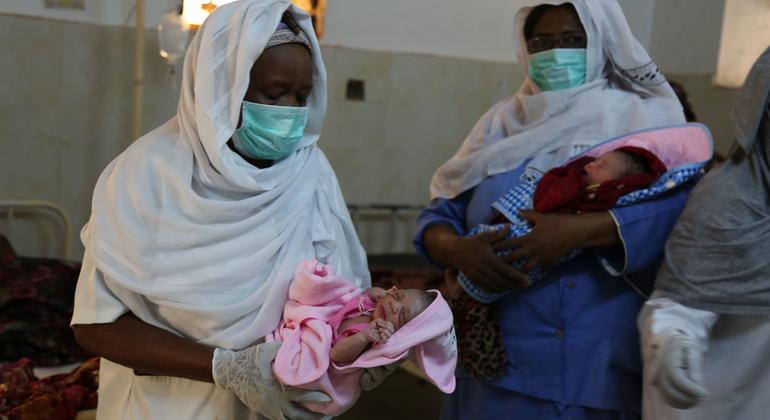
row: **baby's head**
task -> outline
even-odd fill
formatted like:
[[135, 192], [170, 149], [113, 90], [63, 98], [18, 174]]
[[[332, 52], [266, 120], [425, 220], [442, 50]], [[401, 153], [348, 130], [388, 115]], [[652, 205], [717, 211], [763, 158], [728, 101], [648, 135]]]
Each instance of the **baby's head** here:
[[435, 298], [435, 295], [419, 289], [400, 289], [392, 288], [381, 298], [377, 302], [372, 316], [375, 319], [382, 319], [391, 322], [396, 330], [400, 329], [404, 325], [421, 313], [430, 305]]
[[644, 157], [638, 154], [626, 151], [617, 150], [613, 150], [598, 157], [584, 166], [583, 171], [584, 177], [588, 186], [597, 185], [607, 181], [618, 179], [623, 177], [643, 174], [652, 173], [648, 160]]

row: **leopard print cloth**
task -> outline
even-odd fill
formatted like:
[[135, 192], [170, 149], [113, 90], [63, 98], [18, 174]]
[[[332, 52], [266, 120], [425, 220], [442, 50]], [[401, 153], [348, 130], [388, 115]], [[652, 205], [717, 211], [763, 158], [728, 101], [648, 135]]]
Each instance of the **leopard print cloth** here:
[[509, 362], [504, 350], [501, 331], [496, 319], [494, 307], [475, 301], [463, 292], [460, 297], [449, 302], [452, 309], [456, 327], [459, 355], [459, 362], [465, 372], [476, 378], [491, 380], [497, 377], [507, 369]]

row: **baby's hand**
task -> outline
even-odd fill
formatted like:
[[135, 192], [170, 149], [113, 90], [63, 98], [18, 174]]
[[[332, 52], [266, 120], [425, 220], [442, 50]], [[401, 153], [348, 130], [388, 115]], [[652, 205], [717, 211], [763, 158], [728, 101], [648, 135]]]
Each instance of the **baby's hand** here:
[[385, 289], [378, 287], [372, 287], [370, 288], [365, 290], [364, 292], [371, 300], [376, 302], [388, 293]]
[[388, 340], [394, 332], [394, 327], [391, 322], [380, 319], [376, 319], [371, 322], [366, 329], [361, 332], [369, 342], [376, 344], [382, 343]]

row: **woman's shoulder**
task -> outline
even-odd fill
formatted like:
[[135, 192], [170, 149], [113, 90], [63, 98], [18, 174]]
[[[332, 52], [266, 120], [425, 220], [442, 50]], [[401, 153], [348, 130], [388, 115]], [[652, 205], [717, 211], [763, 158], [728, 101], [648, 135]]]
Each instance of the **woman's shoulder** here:
[[173, 167], [178, 164], [181, 158], [192, 155], [191, 149], [180, 142], [179, 133], [171, 128], [169, 122], [139, 138], [130, 145], [119, 155], [113, 161], [105, 170], [105, 173], [123, 172], [136, 175], [140, 174], [160, 176], [169, 172], [165, 168]]

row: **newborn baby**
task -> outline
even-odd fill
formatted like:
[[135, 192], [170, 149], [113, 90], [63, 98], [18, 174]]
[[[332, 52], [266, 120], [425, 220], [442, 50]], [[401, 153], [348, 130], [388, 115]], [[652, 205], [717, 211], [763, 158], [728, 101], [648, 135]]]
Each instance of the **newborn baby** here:
[[[541, 212], [559, 212], [576, 213], [607, 210], [614, 206], [620, 197], [633, 191], [645, 188], [657, 180], [666, 170], [665, 165], [650, 151], [637, 147], [625, 146], [614, 149], [597, 157], [584, 156], [546, 172], [538, 182], [521, 184], [500, 197], [492, 206], [499, 213], [492, 220], [492, 224], [475, 225], [466, 236], [502, 229], [511, 224], [506, 239], [524, 236], [532, 230], [528, 221], [519, 216], [519, 210], [532, 209]], [[504, 295], [490, 293], [474, 285], [463, 272], [459, 272], [457, 277], [464, 290], [480, 302], [490, 303], [500, 298]], [[527, 273], [530, 283], [540, 280], [546, 275], [539, 266]], [[518, 269], [523, 269], [525, 260], [518, 260], [511, 264]], [[571, 259], [581, 251], [577, 250], [564, 259]], [[498, 251], [498, 255], [506, 255], [510, 250]]]
[[336, 314], [332, 317], [329, 323], [333, 329], [334, 336], [330, 356], [332, 361], [339, 364], [348, 363], [356, 359], [362, 352], [370, 347], [387, 341], [393, 334], [397, 330], [421, 313], [428, 307], [435, 297], [422, 290], [416, 289], [398, 289], [394, 287], [387, 291], [378, 287], [373, 287], [365, 290], [357, 299], [352, 299]]
[[583, 176], [587, 184], [587, 188], [595, 187], [606, 181], [617, 179], [622, 177], [646, 173], [651, 173], [650, 164], [639, 154], [628, 151], [620, 150], [613, 150], [602, 155], [586, 164], [583, 168]]
[[368, 288], [363, 290], [353, 282], [336, 274], [334, 267], [308, 259], [296, 269], [281, 323], [268, 339], [282, 342], [273, 365], [273, 371], [282, 384], [324, 392], [333, 400], [327, 404], [305, 403], [305, 407], [320, 413], [337, 416], [351, 407], [361, 394], [360, 379], [365, 369], [397, 363], [408, 358], [425, 373], [426, 377], [443, 392], [452, 393], [455, 385], [454, 371], [457, 359], [456, 342], [451, 309], [438, 291], [434, 290]]
[[606, 210], [612, 208], [619, 197], [632, 191], [646, 187], [655, 181], [666, 169], [662, 162], [649, 151], [640, 148], [625, 146], [605, 153], [595, 158], [588, 156], [579, 158], [563, 166], [555, 168], [545, 173], [535, 188], [531, 206], [538, 212], [563, 212], [578, 213], [588, 211]]

